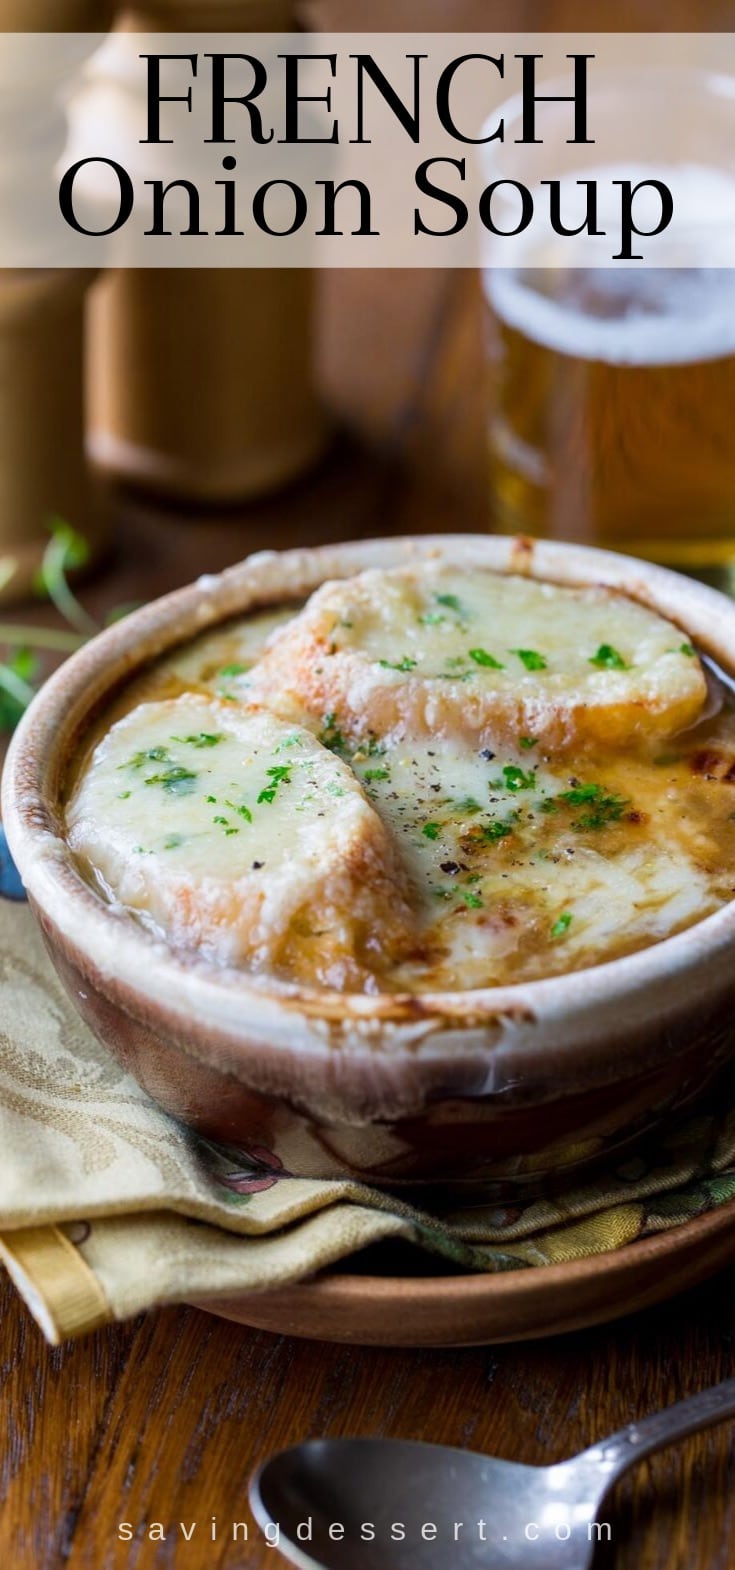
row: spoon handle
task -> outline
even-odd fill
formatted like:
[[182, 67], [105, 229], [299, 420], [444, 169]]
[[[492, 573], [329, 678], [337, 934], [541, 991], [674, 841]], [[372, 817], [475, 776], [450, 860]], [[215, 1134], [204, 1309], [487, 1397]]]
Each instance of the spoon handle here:
[[593, 1461], [607, 1473], [610, 1480], [638, 1461], [677, 1441], [735, 1415], [735, 1378], [731, 1378], [681, 1401], [624, 1428], [582, 1453], [586, 1460]]

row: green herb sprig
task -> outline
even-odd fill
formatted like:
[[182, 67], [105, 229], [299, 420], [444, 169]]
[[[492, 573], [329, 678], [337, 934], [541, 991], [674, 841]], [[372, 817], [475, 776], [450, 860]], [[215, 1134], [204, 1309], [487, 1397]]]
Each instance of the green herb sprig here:
[[[40, 668], [37, 651], [44, 650], [66, 654], [74, 652], [101, 629], [76, 598], [68, 582], [68, 572], [87, 563], [90, 553], [89, 543], [63, 519], [56, 517], [49, 520], [50, 538], [34, 581], [35, 593], [52, 602], [67, 625], [61, 629], [9, 622], [0, 623], [0, 642], [11, 651], [6, 659], [0, 662], [0, 732], [12, 731], [35, 695]], [[0, 589], [12, 579], [16, 564], [11, 560], [0, 566]]]
[[547, 667], [547, 662], [544, 656], [537, 651], [527, 649], [517, 648], [509, 651], [516, 655], [521, 661], [526, 670], [532, 672], [545, 670]]
[[257, 804], [272, 804], [280, 786], [291, 783], [291, 767], [283, 765], [268, 767], [266, 772], [271, 784], [263, 788], [259, 793], [257, 799]]
[[630, 668], [628, 663], [619, 652], [619, 651], [609, 644], [602, 643], [598, 648], [595, 655], [591, 656], [588, 663], [600, 669], [625, 670]]

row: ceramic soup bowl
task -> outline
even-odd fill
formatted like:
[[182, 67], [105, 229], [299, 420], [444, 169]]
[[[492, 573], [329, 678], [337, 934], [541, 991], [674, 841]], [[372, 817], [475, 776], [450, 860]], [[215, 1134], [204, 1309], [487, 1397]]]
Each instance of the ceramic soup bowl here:
[[410, 1183], [534, 1184], [568, 1168], [593, 1163], [691, 1105], [733, 1054], [735, 1046], [735, 903], [687, 930], [629, 956], [549, 979], [464, 992], [381, 995], [340, 994], [271, 984], [246, 972], [228, 973], [174, 951], [128, 916], [106, 904], [81, 875], [65, 842], [62, 812], [64, 783], [92, 725], [123, 686], [158, 658], [207, 629], [248, 610], [306, 597], [326, 578], [437, 556], [465, 566], [524, 573], [570, 585], [610, 584], [667, 616], [726, 669], [735, 669], [735, 604], [705, 587], [639, 561], [576, 546], [492, 537], [455, 535], [378, 541], [255, 555], [217, 577], [207, 577], [138, 611], [92, 640], [45, 684], [14, 736], [4, 778], [3, 809], [9, 842], [52, 959], [75, 1005], [100, 1039], [160, 1104], [180, 1120], [273, 1169], [316, 1178], [349, 1176], [388, 1186]]

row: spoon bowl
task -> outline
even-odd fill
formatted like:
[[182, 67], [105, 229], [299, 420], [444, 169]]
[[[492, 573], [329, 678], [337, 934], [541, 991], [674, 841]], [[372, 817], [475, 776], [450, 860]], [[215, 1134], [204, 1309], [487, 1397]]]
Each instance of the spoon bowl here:
[[[581, 1477], [568, 1475], [569, 1462], [548, 1469], [524, 1466], [449, 1447], [408, 1441], [316, 1440], [281, 1453], [263, 1468], [254, 1486], [253, 1505], [261, 1524], [278, 1524], [280, 1551], [304, 1570], [456, 1570], [486, 1570], [538, 1566], [540, 1570], [582, 1570], [591, 1563], [594, 1541], [587, 1530], [595, 1500], [581, 1484]], [[569, 1557], [574, 1543], [576, 1558]]]
[[302, 1570], [590, 1570], [598, 1542], [612, 1540], [612, 1525], [602, 1506], [613, 1483], [630, 1465], [679, 1439], [735, 1414], [735, 1379], [731, 1379], [625, 1428], [574, 1457], [549, 1466], [528, 1466], [445, 1446], [400, 1440], [366, 1439], [318, 1439], [291, 1447], [268, 1460], [251, 1481], [250, 1498], [255, 1518], [284, 1556]]

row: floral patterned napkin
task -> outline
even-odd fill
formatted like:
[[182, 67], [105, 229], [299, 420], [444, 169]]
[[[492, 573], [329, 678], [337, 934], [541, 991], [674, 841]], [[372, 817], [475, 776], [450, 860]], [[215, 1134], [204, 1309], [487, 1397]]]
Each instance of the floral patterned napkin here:
[[491, 1272], [570, 1261], [625, 1245], [735, 1199], [735, 1107], [699, 1116], [661, 1141], [654, 1161], [637, 1158], [554, 1198], [507, 1205], [491, 1203], [431, 1215], [356, 1182], [302, 1180], [282, 1172], [266, 1150], [216, 1147], [164, 1114], [101, 1046], [78, 1018], [55, 975], [0, 841], [0, 1090], [0, 1256], [47, 1338], [53, 1343], [155, 1306], [283, 1287], [328, 1268], [370, 1244], [397, 1237], [466, 1271]]

